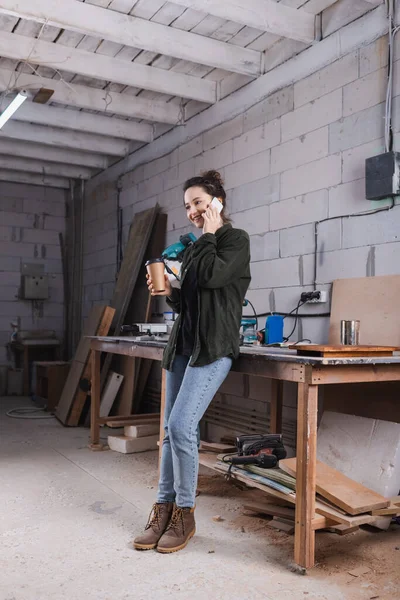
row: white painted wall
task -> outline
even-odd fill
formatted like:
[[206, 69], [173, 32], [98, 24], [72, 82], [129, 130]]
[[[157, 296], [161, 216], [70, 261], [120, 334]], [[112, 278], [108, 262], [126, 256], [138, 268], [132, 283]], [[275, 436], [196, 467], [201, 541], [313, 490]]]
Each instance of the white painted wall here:
[[[383, 151], [384, 120], [383, 116], [386, 79], [387, 42], [384, 36], [373, 43], [352, 52], [304, 79], [274, 93], [236, 117], [200, 135], [161, 158], [140, 166], [122, 177], [120, 202], [123, 209], [124, 241], [134, 214], [158, 203], [168, 215], [167, 243], [171, 243], [189, 229], [182, 203], [182, 185], [186, 179], [209, 167], [219, 169], [225, 178], [230, 212], [236, 226], [246, 229], [251, 237], [253, 279], [248, 296], [260, 313], [273, 310], [288, 311], [295, 307], [302, 291], [312, 289], [314, 273], [314, 222], [327, 218], [338, 217], [320, 225], [317, 261], [317, 284], [319, 289], [329, 290], [333, 279], [399, 273], [400, 255], [400, 209], [396, 206], [391, 212], [348, 219], [347, 215], [386, 205], [365, 200], [364, 160]], [[106, 301], [111, 298], [115, 270], [116, 182], [95, 189], [86, 199], [86, 229], [93, 233], [87, 242], [85, 260], [85, 314], [94, 299]], [[308, 338], [317, 343], [327, 342], [329, 318], [301, 318], [294, 340]], [[400, 39], [398, 37], [395, 56], [394, 113], [395, 148], [399, 150], [400, 135]], [[329, 304], [302, 308], [303, 313], [329, 311]], [[293, 401], [288, 400], [286, 417], [295, 418]], [[244, 401], [239, 393], [234, 401], [239, 405]], [[249, 397], [261, 401], [259, 395], [250, 393]]]
[[[63, 281], [59, 234], [65, 232], [65, 210], [66, 194], [65, 190], [13, 183], [0, 182], [0, 363], [7, 362], [5, 343], [9, 342], [11, 331], [10, 322], [21, 317], [21, 328], [26, 330], [39, 329], [54, 329], [62, 340], [63, 333]], [[49, 274], [50, 299], [43, 302], [43, 310], [37, 315], [32, 314], [32, 302], [18, 299], [21, 280], [21, 262], [45, 264], [45, 273]]]

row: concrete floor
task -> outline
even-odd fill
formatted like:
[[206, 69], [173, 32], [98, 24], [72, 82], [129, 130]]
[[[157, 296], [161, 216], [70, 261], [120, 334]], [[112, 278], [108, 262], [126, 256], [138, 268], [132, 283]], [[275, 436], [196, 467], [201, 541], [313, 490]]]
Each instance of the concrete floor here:
[[[132, 550], [131, 541], [134, 534], [142, 529], [155, 496], [156, 474], [156, 452], [125, 456], [111, 451], [96, 453], [87, 449], [88, 431], [82, 428], [66, 429], [55, 420], [19, 420], [6, 417], [4, 413], [12, 407], [30, 405], [30, 400], [18, 398], [1, 398], [0, 406], [0, 600], [141, 600], [156, 599], [269, 600], [286, 599], [350, 600], [377, 597], [381, 600], [400, 598], [400, 583], [396, 569], [381, 570], [382, 577], [349, 577], [349, 568], [371, 563], [371, 555], [379, 562], [379, 551], [384, 551], [383, 564], [400, 558], [393, 549], [400, 545], [399, 529], [385, 533], [384, 549], [374, 536], [366, 541], [361, 554], [358, 537], [344, 538], [327, 533], [318, 553], [327, 561], [323, 567], [312, 569], [306, 577], [292, 573], [288, 567], [292, 558], [293, 537], [269, 529], [264, 520], [241, 516], [243, 492], [204, 471], [199, 486], [201, 491], [196, 512], [198, 533], [185, 551], [167, 556], [153, 552], [140, 553]], [[221, 515], [225, 521], [218, 523], [212, 521], [214, 515]]]

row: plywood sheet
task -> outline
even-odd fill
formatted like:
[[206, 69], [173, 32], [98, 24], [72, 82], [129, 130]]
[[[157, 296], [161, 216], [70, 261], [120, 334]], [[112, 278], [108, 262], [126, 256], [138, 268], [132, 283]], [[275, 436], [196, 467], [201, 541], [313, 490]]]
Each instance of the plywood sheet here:
[[[331, 502], [351, 515], [356, 515], [368, 512], [375, 509], [385, 508], [389, 505], [389, 501], [379, 494], [344, 475], [342, 473], [320, 461], [317, 461], [316, 472], [316, 492]], [[297, 463], [296, 458], [285, 459], [280, 461], [280, 468], [291, 475], [296, 476]]]
[[383, 357], [392, 356], [394, 351], [400, 350], [400, 348], [395, 346], [383, 346], [365, 345], [359, 346], [329, 345], [296, 344], [298, 345], [291, 345], [290, 348], [296, 350], [299, 355], [306, 356], [319, 356], [331, 358], [338, 357], [364, 357], [368, 356]]
[[400, 313], [399, 309], [400, 287], [400, 274], [391, 276], [383, 276], [336, 280], [333, 284], [329, 339], [329, 344], [340, 344], [340, 320], [360, 320], [360, 344], [400, 346]]

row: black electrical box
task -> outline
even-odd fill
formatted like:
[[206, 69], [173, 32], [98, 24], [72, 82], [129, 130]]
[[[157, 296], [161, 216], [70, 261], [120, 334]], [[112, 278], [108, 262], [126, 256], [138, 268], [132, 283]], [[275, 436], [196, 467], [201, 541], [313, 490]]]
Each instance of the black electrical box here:
[[381, 200], [396, 195], [400, 194], [400, 152], [388, 152], [383, 154], [366, 159], [366, 198], [370, 200]]

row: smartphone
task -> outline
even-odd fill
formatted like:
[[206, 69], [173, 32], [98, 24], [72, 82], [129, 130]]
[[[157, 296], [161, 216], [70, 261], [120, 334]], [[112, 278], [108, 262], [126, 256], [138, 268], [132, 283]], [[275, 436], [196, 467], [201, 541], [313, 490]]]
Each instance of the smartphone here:
[[212, 206], [217, 209], [220, 214], [223, 209], [223, 204], [215, 197], [214, 197], [211, 203], [211, 207]]

